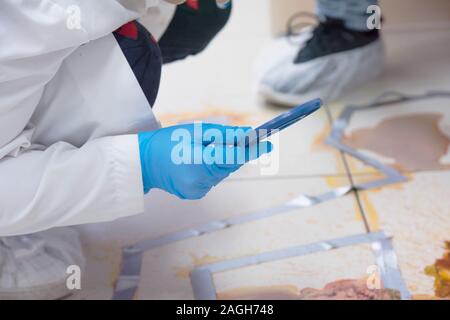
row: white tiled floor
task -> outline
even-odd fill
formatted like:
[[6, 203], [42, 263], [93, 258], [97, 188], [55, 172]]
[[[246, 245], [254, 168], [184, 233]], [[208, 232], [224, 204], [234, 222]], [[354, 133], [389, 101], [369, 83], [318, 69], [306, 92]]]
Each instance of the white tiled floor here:
[[[81, 298], [95, 297], [105, 299], [111, 298], [113, 284], [118, 274], [120, 248], [125, 245], [210, 221], [257, 211], [283, 203], [301, 193], [316, 195], [349, 183], [341, 155], [336, 151], [323, 145], [329, 126], [325, 113], [319, 113], [279, 136], [281, 143], [280, 173], [273, 177], [260, 176], [258, 168], [249, 166], [219, 186], [203, 200], [191, 202], [182, 201], [161, 192], [153, 192], [146, 200], [146, 214], [106, 224], [83, 227], [83, 237], [88, 258], [88, 267], [84, 290], [74, 297]], [[170, 114], [189, 113], [188, 118], [202, 117], [212, 110], [221, 110], [219, 113], [251, 114], [249, 124], [255, 125], [285, 110], [265, 105], [254, 96], [252, 70], [253, 61], [269, 37], [269, 0], [236, 1], [232, 18], [225, 31], [218, 36], [207, 51], [196, 57], [165, 67], [156, 113], [170, 123]], [[293, 211], [288, 213], [154, 249], [145, 254], [138, 298], [193, 298], [187, 275], [193, 266], [248, 254], [336, 237], [365, 232], [355, 196], [353, 194], [314, 207]], [[360, 193], [360, 201], [367, 219], [373, 229], [385, 229], [393, 234], [395, 247], [404, 276], [412, 292], [432, 294], [432, 279], [424, 275], [423, 268], [442, 255], [440, 248], [450, 231], [448, 193], [450, 182], [447, 172], [415, 173], [411, 181], [403, 185]], [[450, 30], [418, 32], [385, 33], [388, 61], [386, 73], [380, 80], [346, 95], [342, 100], [330, 105], [331, 114], [336, 118], [346, 102], [365, 102], [387, 90], [399, 90], [411, 93], [450, 87]], [[325, 253], [312, 257], [299, 258], [298, 262], [281, 261], [270, 265], [255, 267], [258, 271], [239, 270], [228, 275], [217, 275], [217, 287], [221, 291], [264, 283], [284, 285], [323, 287], [327, 282], [345, 277], [360, 277], [373, 262], [364, 248], [342, 254]], [[382, 111], [356, 115], [352, 126], [372, 126], [385, 115]], [[356, 181], [373, 177], [360, 175], [374, 171], [351, 160], [350, 167]], [[355, 266], [347, 270], [345, 262], [353, 253]], [[429, 107], [442, 111], [446, 104]], [[402, 112], [404, 106], [385, 114]], [[330, 270], [321, 272], [322, 267], [332, 266]], [[182, 121], [183, 115], [176, 119]]]
[[[319, 195], [331, 190], [331, 186], [348, 185], [347, 178], [336, 178], [318, 177], [313, 178], [231, 181], [224, 183], [202, 200], [198, 201], [182, 201], [159, 191], [148, 198], [146, 214], [109, 223], [83, 227], [83, 237], [92, 268], [90, 273], [94, 279], [94, 283], [86, 283], [85, 294], [107, 298], [111, 293], [114, 277], [117, 277], [120, 248], [142, 240], [155, 238], [159, 236], [212, 221], [255, 212], [281, 205], [301, 194]], [[167, 293], [158, 297], [176, 297], [178, 292], [164, 289], [162, 283], [166, 281], [176, 287], [178, 280], [188, 282], [187, 276], [180, 280], [176, 274], [177, 269], [185, 269], [187, 274], [192, 267], [201, 263], [201, 257], [213, 256], [224, 259], [271, 250], [297, 244], [301, 244], [361, 233], [365, 231], [360, 215], [355, 213], [356, 201], [352, 194], [344, 197], [309, 208], [297, 209], [269, 218], [245, 224], [199, 237], [156, 248], [146, 253], [142, 272], [146, 274], [140, 292], [146, 297], [156, 298], [158, 294]], [[162, 287], [153, 293], [151, 281], [156, 281]]]
[[394, 236], [393, 243], [407, 286], [413, 294], [426, 294], [433, 295], [433, 278], [426, 275], [424, 271], [425, 267], [434, 263], [436, 259], [442, 256], [444, 251], [444, 241], [448, 241], [450, 234], [450, 201], [448, 194], [450, 183], [450, 172], [435, 171], [437, 172], [421, 172], [408, 175], [410, 180], [404, 184], [361, 193], [362, 204], [373, 230], [384, 230]]
[[[230, 228], [207, 235], [183, 241], [151, 250], [144, 255], [143, 271], [140, 284], [139, 297], [144, 299], [163, 298], [192, 298], [192, 293], [188, 276], [193, 267], [215, 261], [220, 261], [313, 242], [363, 233], [365, 229], [363, 224], [355, 212], [356, 203], [354, 197], [352, 195], [323, 203], [314, 207], [300, 209], [277, 216]], [[264, 282], [272, 276], [266, 271], [264, 278], [259, 279]], [[226, 283], [236, 286], [241, 284], [237, 280]], [[274, 273], [278, 273], [278, 269], [273, 269]]]
[[263, 264], [215, 274], [214, 279], [219, 296], [226, 292], [232, 292], [244, 288], [260, 287], [268, 289], [276, 287], [317, 288], [322, 288], [327, 284], [336, 281], [336, 279], [361, 279], [367, 276], [367, 273], [371, 266], [375, 265], [375, 261], [373, 253], [369, 245], [356, 245], [324, 253], [324, 252]]

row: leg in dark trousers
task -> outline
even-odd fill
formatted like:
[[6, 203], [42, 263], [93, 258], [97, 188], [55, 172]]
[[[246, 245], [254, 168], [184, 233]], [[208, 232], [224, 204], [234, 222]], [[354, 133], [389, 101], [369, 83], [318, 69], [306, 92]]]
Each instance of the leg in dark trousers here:
[[219, 7], [214, 0], [187, 0], [184, 4], [180, 5], [176, 8], [175, 14], [171, 22], [159, 42], [163, 58], [163, 62], [167, 63], [183, 59], [190, 55], [195, 55], [204, 50], [212, 40], [226, 24], [229, 19], [231, 12], [231, 3], [224, 7]]

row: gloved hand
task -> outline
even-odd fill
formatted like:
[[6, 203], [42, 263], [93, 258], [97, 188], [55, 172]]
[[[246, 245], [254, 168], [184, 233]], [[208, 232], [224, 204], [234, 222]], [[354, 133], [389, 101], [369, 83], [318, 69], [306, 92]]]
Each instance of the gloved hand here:
[[197, 123], [169, 127], [149, 132], [139, 133], [139, 139], [140, 155], [144, 188], [144, 192], [147, 193], [154, 188], [162, 189], [182, 199], [199, 199], [203, 197], [216, 185], [247, 162], [255, 159], [265, 153], [271, 152], [273, 145], [269, 142], [262, 142], [245, 147], [245, 143], [240, 143], [251, 128], [247, 127], [237, 127]]

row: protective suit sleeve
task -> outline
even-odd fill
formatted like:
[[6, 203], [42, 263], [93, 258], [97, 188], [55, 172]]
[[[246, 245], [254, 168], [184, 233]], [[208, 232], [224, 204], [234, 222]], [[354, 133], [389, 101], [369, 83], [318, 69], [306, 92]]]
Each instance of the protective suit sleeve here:
[[42, 95], [45, 86], [55, 75], [64, 59], [80, 46], [109, 34], [124, 23], [139, 16], [140, 12], [145, 10], [145, 0], [123, 1], [99, 0], [94, 1], [72, 0], [31, 0], [27, 1], [5, 0], [1, 2], [0, 19], [0, 148], [9, 143], [23, 131], [28, 123]]
[[43, 151], [32, 147], [16, 157], [10, 156], [3, 157], [0, 162], [0, 236], [5, 236], [31, 233], [58, 226], [72, 225], [108, 221], [144, 211], [143, 189], [139, 156], [138, 138], [135, 134], [101, 138], [90, 141], [78, 149], [69, 144], [62, 142], [55, 143]]
[[[30, 233], [58, 226], [104, 221], [143, 212], [143, 196], [137, 135], [101, 138], [90, 141], [79, 149], [61, 141], [49, 146], [33, 146], [33, 125], [30, 120], [42, 96], [45, 86], [55, 75], [64, 59], [81, 45], [110, 33], [116, 28], [138, 16], [139, 5], [145, 1], [122, 1], [100, 0], [93, 1], [61, 0], [29, 0], [25, 1], [5, 0], [1, 3], [0, 22], [0, 236]], [[80, 9], [80, 29], [73, 20], [74, 8]], [[129, 7], [123, 3], [134, 3]]]

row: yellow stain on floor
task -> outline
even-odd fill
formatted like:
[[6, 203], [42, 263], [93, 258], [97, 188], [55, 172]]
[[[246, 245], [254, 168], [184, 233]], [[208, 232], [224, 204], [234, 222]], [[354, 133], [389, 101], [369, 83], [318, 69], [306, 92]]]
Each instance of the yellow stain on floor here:
[[[353, 176], [354, 181], [356, 185], [360, 185], [364, 184], [378, 180], [384, 179], [386, 177], [381, 173], [379, 172], [377, 173], [365, 175], [359, 175]], [[370, 189], [370, 192], [381, 192], [382, 190], [389, 189], [400, 190], [404, 190], [404, 188], [405, 182], [401, 182], [399, 183], [389, 184], [376, 188]], [[409, 181], [413, 180], [415, 174], [411, 173], [402, 173], [402, 175], [406, 177]]]
[[200, 257], [194, 254], [190, 254], [192, 260], [192, 264], [191, 266], [183, 267], [177, 267], [175, 268], [176, 272], [176, 276], [182, 278], [188, 278], [190, 274], [191, 271], [196, 267], [205, 265], [213, 263], [224, 260], [226, 258], [217, 257], [206, 254]]
[[328, 137], [331, 131], [331, 127], [329, 124], [325, 124], [325, 125], [322, 129], [314, 138], [311, 147], [311, 151], [327, 151], [335, 153], [337, 156], [341, 156], [340, 155], [339, 151], [325, 143], [326, 138]]
[[[368, 196], [368, 192], [361, 192], [363, 193], [359, 193], [359, 197], [364, 210], [365, 215], [368, 221], [369, 226], [372, 231], [377, 231], [381, 229], [380, 226], [379, 216], [373, 204], [370, 200]], [[362, 221], [363, 219], [362, 213], [359, 208], [357, 204], [355, 204], [356, 218], [357, 220]]]
[[[344, 163], [342, 155], [340, 151], [334, 147], [330, 146], [325, 143], [326, 139], [330, 134], [331, 130], [331, 126], [329, 124], [325, 124], [321, 131], [314, 137], [313, 142], [311, 146], [311, 151], [323, 151], [332, 153], [335, 159], [336, 167], [337, 172], [342, 173], [346, 173], [347, 169]], [[362, 162], [349, 156], [345, 156], [350, 172], [354, 174], [362, 173], [369, 174], [379, 174], [378, 170], [372, 167], [366, 165]], [[327, 179], [327, 183], [332, 187], [341, 186], [332, 176]]]
[[[340, 152], [336, 149], [330, 146], [325, 143], [326, 138], [328, 137], [331, 131], [331, 126], [327, 123], [318, 134], [314, 137], [313, 142], [311, 146], [311, 151], [323, 151], [332, 153], [335, 160], [337, 172], [345, 172], [345, 168], [343, 164]], [[326, 176], [324, 178], [327, 185], [332, 188], [338, 188], [344, 185], [342, 177], [334, 176]]]
[[428, 275], [435, 278], [434, 284], [435, 292], [435, 296], [442, 298], [450, 298], [450, 241], [446, 241], [444, 247], [445, 251], [442, 258], [436, 260], [434, 264], [426, 267], [424, 271]]
[[163, 126], [171, 126], [183, 123], [191, 123], [197, 121], [206, 121], [204, 122], [213, 121], [210, 119], [220, 119], [224, 120], [224, 124], [240, 126], [246, 126], [251, 125], [255, 123], [254, 115], [250, 113], [233, 112], [228, 110], [224, 108], [216, 108], [207, 107], [203, 111], [197, 112], [187, 112], [160, 114], [158, 118]]
[[[318, 134], [314, 138], [311, 147], [311, 152], [323, 151], [332, 153], [334, 157], [336, 164], [336, 169], [340, 172], [345, 172], [345, 168], [343, 164], [340, 152], [336, 149], [330, 146], [325, 143], [326, 138], [328, 137], [331, 131], [331, 126], [327, 123]], [[342, 187], [345, 183], [343, 185], [343, 178], [339, 176], [326, 176], [324, 178], [326, 183], [329, 187], [334, 188]]]
[[324, 178], [327, 185], [332, 188], [337, 188], [345, 186], [349, 184], [348, 180], [343, 178], [344, 177], [336, 176], [326, 176]]

